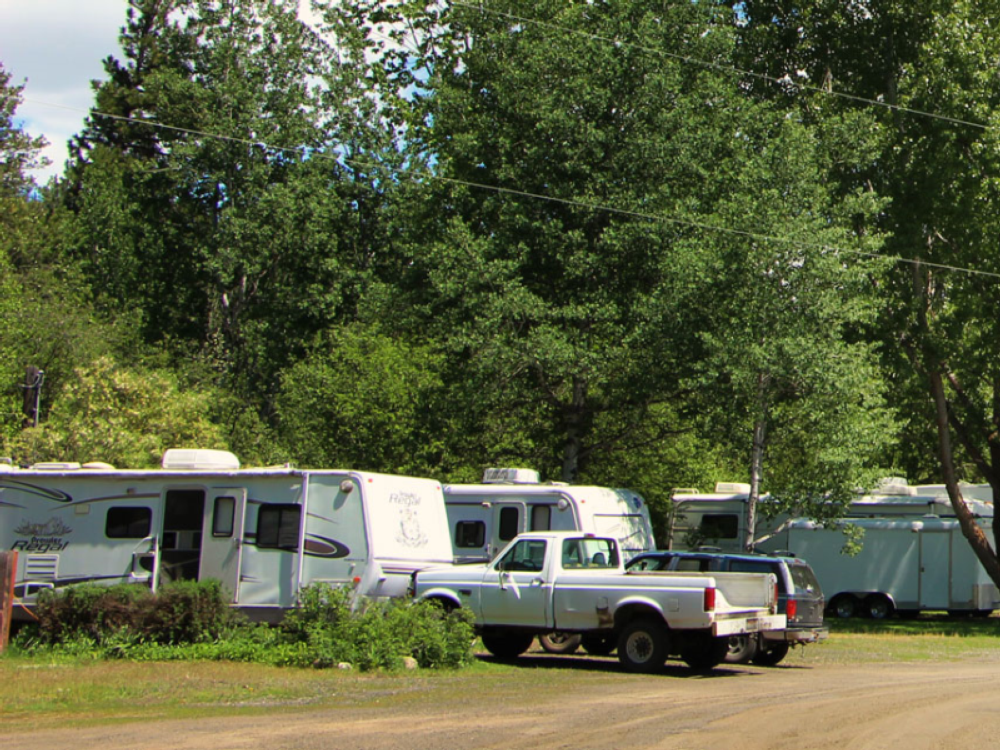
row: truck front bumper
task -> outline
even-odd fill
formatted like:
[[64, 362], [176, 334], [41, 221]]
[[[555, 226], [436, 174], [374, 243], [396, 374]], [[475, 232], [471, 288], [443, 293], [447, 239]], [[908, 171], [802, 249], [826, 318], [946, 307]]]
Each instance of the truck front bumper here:
[[741, 617], [717, 620], [712, 624], [712, 632], [714, 636], [727, 636], [769, 631], [782, 630], [786, 627], [787, 621], [785, 615], [763, 615], [752, 617]]

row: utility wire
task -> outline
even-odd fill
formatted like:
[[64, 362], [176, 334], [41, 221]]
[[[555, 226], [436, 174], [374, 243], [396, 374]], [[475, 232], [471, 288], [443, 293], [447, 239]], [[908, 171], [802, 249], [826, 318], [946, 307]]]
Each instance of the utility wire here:
[[[603, 212], [656, 222], [673, 224], [703, 231], [709, 231], [764, 242], [773, 242], [826, 252], [838, 253], [905, 264], [917, 265], [960, 273], [1000, 279], [1000, 273], [979, 270], [899, 256], [894, 256], [831, 245], [763, 234], [679, 218], [559, 197], [428, 173], [428, 177], [445, 183], [507, 195], [549, 202], [595, 212]], [[270, 151], [330, 160], [356, 168], [379, 169], [385, 166], [342, 155], [336, 156], [308, 147], [288, 147], [272, 146], [259, 140], [219, 134], [155, 122], [91, 109], [89, 115], [166, 130], [173, 132], [266, 149]], [[30, 99], [34, 104], [77, 112], [83, 111], [76, 108]], [[418, 177], [405, 168], [390, 167], [391, 171], [417, 181]]]
[[574, 29], [550, 22], [489, 8], [484, 4], [478, 5], [455, 0], [450, 0], [451, 5], [507, 18], [519, 23], [530, 24], [587, 38], [596, 41], [634, 49], [649, 54], [728, 73], [733, 73], [781, 85], [788, 83], [797, 88], [854, 102], [887, 109], [897, 112], [929, 118], [954, 124], [986, 130], [988, 125], [927, 111], [916, 109], [796, 81], [738, 68], [734, 66], [704, 60], [691, 56], [671, 52], [623, 40], [617, 37], [610, 37]]

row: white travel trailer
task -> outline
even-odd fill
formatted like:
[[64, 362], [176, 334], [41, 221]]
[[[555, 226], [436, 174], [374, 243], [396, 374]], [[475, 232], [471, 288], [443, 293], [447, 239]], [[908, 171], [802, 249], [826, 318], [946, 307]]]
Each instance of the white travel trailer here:
[[[811, 521], [796, 519], [763, 546], [766, 550], [787, 549], [810, 563], [827, 598], [830, 611], [841, 617], [860, 615], [880, 619], [897, 612], [910, 613], [945, 610], [950, 613], [987, 615], [1000, 606], [1000, 594], [964, 537], [957, 519], [932, 516], [918, 517], [897, 517], [881, 518], [849, 518], [825, 528]], [[864, 531], [862, 550], [855, 557], [842, 554], [845, 538], [837, 524], [851, 523]]]
[[30, 606], [38, 590], [82, 582], [137, 583], [155, 588], [167, 579], [220, 580], [236, 606], [255, 619], [275, 621], [285, 609], [295, 606], [300, 588], [317, 581], [354, 587], [360, 596], [402, 596], [414, 570], [452, 562], [452, 551], [440, 482], [432, 480], [346, 470], [302, 470], [291, 468], [241, 468], [235, 456], [221, 451], [169, 450], [158, 470], [118, 470], [106, 464], [43, 464], [24, 469], [6, 466], [0, 472], [0, 548], [19, 551], [15, 595]]
[[[768, 518], [764, 512], [757, 518], [758, 551], [790, 553], [807, 560], [817, 575], [831, 612], [843, 617], [859, 614], [880, 619], [896, 611], [911, 613], [934, 610], [968, 613], [988, 613], [1000, 606], [1000, 595], [963, 537], [943, 485], [908, 486], [902, 479], [883, 480], [877, 489], [852, 501], [845, 518], [824, 527], [811, 519]], [[674, 517], [669, 544], [675, 550], [707, 545], [726, 550], [742, 550], [745, 532], [748, 485], [721, 483], [714, 493], [682, 492], [674, 493]], [[987, 485], [963, 485], [962, 490], [968, 506], [984, 526], [993, 520], [992, 496]], [[842, 553], [846, 540], [841, 525], [850, 523], [863, 531], [861, 552], [853, 557]]]
[[583, 531], [616, 538], [626, 559], [656, 548], [647, 504], [641, 496], [631, 490], [555, 483], [540, 483], [538, 472], [525, 469], [486, 469], [482, 484], [450, 484], [443, 487], [454, 547], [455, 562], [488, 562], [511, 540], [520, 533], [530, 531]]

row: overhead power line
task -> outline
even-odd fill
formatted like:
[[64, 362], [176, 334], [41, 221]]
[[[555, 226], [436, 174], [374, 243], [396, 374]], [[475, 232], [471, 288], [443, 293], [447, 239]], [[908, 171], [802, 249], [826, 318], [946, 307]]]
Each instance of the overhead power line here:
[[[656, 222], [669, 223], [698, 230], [714, 232], [764, 242], [773, 242], [809, 249], [870, 258], [992, 278], [1000, 279], [1000, 273], [979, 270], [899, 256], [891, 256], [873, 252], [764, 234], [680, 218], [569, 199], [439, 175], [431, 172], [425, 176], [446, 183], [507, 195], [550, 202], [590, 211], [608, 213]], [[307, 147], [291, 147], [273, 146], [260, 140], [213, 133], [93, 110], [86, 111], [91, 115], [194, 136], [265, 149], [275, 152], [328, 160], [357, 168], [380, 169], [386, 166], [341, 155], [336, 156]], [[34, 104], [79, 112], [84, 110], [31, 99]], [[415, 180], [420, 178], [404, 168], [390, 167], [391, 171]]]
[[[529, 17], [490, 8], [483, 4], [466, 3], [461, 0], [450, 0], [450, 4], [488, 14], [504, 17], [521, 24], [529, 24], [587, 38], [596, 41], [637, 50], [649, 54], [723, 72], [736, 74], [780, 85], [788, 84], [788, 79], [773, 76], [695, 57], [667, 51], [615, 37], [600, 35]], [[911, 115], [929, 118], [954, 124], [986, 130], [988, 125], [950, 116], [903, 106], [793, 80], [790, 84], [797, 88], [866, 105]]]

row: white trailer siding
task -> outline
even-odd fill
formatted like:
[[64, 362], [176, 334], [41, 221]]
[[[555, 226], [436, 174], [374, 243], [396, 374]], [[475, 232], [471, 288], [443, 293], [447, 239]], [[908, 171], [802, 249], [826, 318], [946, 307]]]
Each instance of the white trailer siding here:
[[630, 490], [598, 487], [549, 484], [471, 484], [467, 485], [444, 485], [444, 492], [455, 562], [462, 563], [489, 561], [518, 534], [535, 531], [581, 531], [616, 537], [626, 560], [643, 551], [656, 549], [648, 508], [643, 498]]
[[30, 603], [37, 588], [63, 586], [86, 581], [106, 583], [134, 582], [155, 587], [167, 579], [221, 579], [234, 605], [267, 620], [296, 603], [301, 587], [319, 581], [354, 587], [361, 594], [373, 596], [402, 595], [412, 571], [452, 561], [452, 551], [440, 483], [432, 480], [339, 470], [314, 470], [270, 469], [118, 471], [113, 469], [11, 470], [0, 472], [0, 548], [18, 550], [17, 595]]

